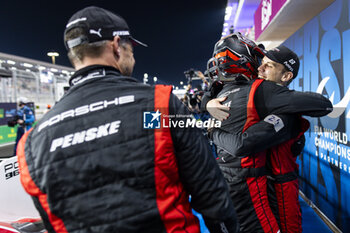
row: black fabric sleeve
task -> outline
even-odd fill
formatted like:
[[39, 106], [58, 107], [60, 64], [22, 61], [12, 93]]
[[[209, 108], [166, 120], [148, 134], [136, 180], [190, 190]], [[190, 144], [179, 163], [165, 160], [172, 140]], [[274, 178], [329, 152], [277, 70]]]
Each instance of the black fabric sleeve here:
[[[191, 206], [197, 211], [202, 214], [207, 226], [211, 232], [224, 232], [223, 229], [225, 229], [229, 232], [237, 232], [238, 226], [236, 215], [231, 199], [229, 195], [228, 188], [219, 168], [211, 152], [207, 139], [199, 129], [195, 128], [171, 128], [171, 133], [178, 164], [180, 178], [186, 190], [191, 196]], [[191, 115], [186, 107], [173, 95], [171, 95], [169, 105], [169, 115]]]
[[297, 141], [294, 142], [291, 146], [291, 151], [294, 156], [295, 157], [296, 157], [301, 154], [305, 146], [305, 140], [306, 142], [305, 136], [304, 134], [300, 136]]
[[39, 197], [36, 197], [32, 196], [32, 199], [36, 208], [38, 211], [44, 224], [45, 228], [46, 229], [48, 233], [54, 233], [56, 232], [51, 224], [51, 221], [50, 223], [49, 218], [46, 212], [43, 208], [38, 198]]
[[212, 83], [210, 87], [208, 92], [205, 92], [202, 98], [201, 102], [200, 111], [203, 112], [207, 111], [206, 106], [209, 101], [214, 98], [216, 98], [217, 94], [223, 89], [223, 83], [219, 81], [214, 81], [216, 82]]
[[211, 92], [205, 92], [202, 98], [200, 107], [200, 111], [203, 112], [207, 111], [206, 106], [209, 101], [213, 98], [210, 93]]
[[264, 81], [257, 89], [254, 99], [259, 116], [266, 116], [272, 113], [275, 114], [296, 114], [294, 113], [315, 117], [319, 117], [324, 116], [331, 112], [333, 109], [332, 103], [325, 97], [320, 94], [309, 92], [301, 92], [290, 90], [286, 87], [283, 87], [275, 83], [268, 81]]
[[299, 131], [298, 120], [296, 116], [290, 115], [269, 115], [263, 120], [255, 124], [250, 127], [243, 133], [242, 132], [235, 134], [229, 133], [218, 128], [214, 129], [212, 133], [212, 139], [215, 144], [219, 147], [223, 149], [230, 154], [237, 157], [244, 157], [264, 150], [288, 140], [297, 136]]

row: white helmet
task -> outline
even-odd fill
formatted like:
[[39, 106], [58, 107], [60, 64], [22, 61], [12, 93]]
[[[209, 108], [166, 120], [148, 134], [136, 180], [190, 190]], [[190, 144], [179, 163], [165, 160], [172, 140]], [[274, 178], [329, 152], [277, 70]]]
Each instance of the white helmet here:
[[26, 104], [30, 101], [25, 97], [19, 97], [17, 101], [19, 105], [20, 104]]

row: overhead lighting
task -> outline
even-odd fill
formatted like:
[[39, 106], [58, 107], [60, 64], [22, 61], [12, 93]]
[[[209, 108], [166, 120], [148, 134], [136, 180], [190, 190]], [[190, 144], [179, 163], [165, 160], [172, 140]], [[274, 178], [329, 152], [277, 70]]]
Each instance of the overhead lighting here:
[[229, 6], [227, 8], [226, 6], [225, 17], [225, 21], [229, 20], [231, 16], [233, 7]]
[[31, 72], [31, 70], [30, 69], [26, 69], [27, 72]]
[[59, 53], [55, 52], [48, 52], [47, 55], [48, 56], [52, 58], [52, 63], [55, 64], [55, 57], [59, 56]]
[[58, 70], [54, 68], [49, 69], [53, 72], [58, 72]]
[[11, 67], [12, 70], [17, 70], [17, 68], [15, 67]]
[[226, 34], [226, 32], [222, 32], [222, 36], [225, 36]]
[[224, 23], [223, 26], [226, 27], [228, 26], [228, 23]]
[[7, 63], [13, 65], [17, 64], [16, 63], [16, 62], [11, 60], [7, 60]]
[[245, 0], [240, 0], [238, 6], [235, 17], [234, 22], [234, 28], [237, 28], [236, 25], [240, 15], [243, 5]]
[[25, 67], [30, 68], [34, 67], [33, 66], [32, 64], [26, 63], [21, 64]]
[[38, 69], [41, 70], [45, 70], [47, 68], [43, 66], [39, 66]]
[[59, 53], [55, 52], [54, 52], [49, 52], [48, 51], [47, 56], [56, 56], [54, 57], [59, 56]]

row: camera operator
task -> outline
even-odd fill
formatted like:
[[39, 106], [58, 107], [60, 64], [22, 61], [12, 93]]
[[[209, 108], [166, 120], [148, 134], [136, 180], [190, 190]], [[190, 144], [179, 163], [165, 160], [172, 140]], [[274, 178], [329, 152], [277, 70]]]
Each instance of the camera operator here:
[[[189, 109], [196, 120], [205, 121], [209, 120], [210, 116], [209, 112], [205, 110], [204, 112], [201, 107], [202, 98], [205, 92], [209, 91], [209, 82], [205, 78], [209, 76], [207, 74], [203, 74], [200, 70], [196, 71], [194, 69], [190, 69], [190, 70], [184, 72], [185, 75], [188, 81], [188, 85], [187, 88], [186, 93], [182, 101]], [[216, 147], [212, 140], [208, 138], [208, 142], [211, 148], [214, 157], [217, 157], [216, 148]], [[202, 83], [197, 86], [197, 87], [192, 89], [193, 79], [195, 78], [200, 78], [202, 82]], [[207, 136], [208, 133], [207, 129], [201, 129], [203, 130], [203, 134]]]
[[[195, 71], [194, 69], [190, 69], [190, 70], [184, 72], [185, 75], [187, 79], [188, 89], [187, 87], [186, 93], [184, 99], [188, 101], [184, 104], [187, 106], [197, 119], [206, 120], [209, 118], [209, 114], [206, 112], [200, 112], [200, 107], [201, 101], [205, 91], [209, 90], [208, 89], [209, 84], [204, 75], [201, 71]], [[192, 88], [192, 86], [194, 78], [200, 78], [203, 82], [197, 86], [198, 87]]]

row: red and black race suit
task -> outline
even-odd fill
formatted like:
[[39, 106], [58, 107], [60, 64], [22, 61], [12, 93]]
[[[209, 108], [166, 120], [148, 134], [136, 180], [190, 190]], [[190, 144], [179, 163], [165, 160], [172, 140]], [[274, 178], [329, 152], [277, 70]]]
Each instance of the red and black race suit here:
[[254, 153], [269, 148], [267, 151], [267, 165], [266, 163], [268, 177], [267, 182], [267, 192], [270, 206], [279, 224], [281, 232], [292, 232], [290, 233], [302, 232], [300, 204], [298, 197], [299, 189], [297, 176], [298, 172], [298, 165], [296, 162], [297, 155], [299, 155], [303, 147], [303, 134], [309, 127], [308, 121], [298, 116], [288, 115], [279, 115], [286, 127], [277, 132], [272, 124], [262, 121], [250, 127], [242, 134], [230, 134], [217, 128], [212, 134], [212, 138], [215, 144], [220, 148], [228, 152], [227, 157], [238, 156], [250, 153]]
[[[213, 136], [214, 142], [218, 147], [218, 163], [230, 187], [231, 197], [235, 205], [236, 210], [241, 228], [240, 232], [278, 232], [279, 227], [269, 205], [266, 190], [266, 173], [265, 168], [266, 152], [260, 152], [259, 146], [269, 144], [271, 147], [270, 138], [278, 132], [276, 139], [279, 143], [297, 136], [297, 133], [291, 133], [291, 129], [298, 126], [296, 120], [287, 116], [273, 114], [293, 113], [306, 113], [312, 116], [323, 115], [332, 111], [332, 105], [327, 99], [320, 95], [312, 93], [307, 93], [295, 92], [271, 82], [259, 80], [247, 81], [242, 79], [233, 82], [224, 86], [218, 97], [228, 96], [224, 103], [230, 107], [230, 117], [224, 121], [220, 130], [214, 130]], [[250, 126], [252, 129], [259, 120], [266, 120], [263, 127], [276, 132], [270, 136], [262, 129], [250, 131]], [[310, 104], [314, 108], [311, 110], [296, 106], [302, 102]], [[226, 135], [236, 137], [235, 141]], [[221, 141], [216, 138], [224, 135]], [[254, 137], [249, 136], [253, 131]], [[258, 140], [265, 140], [262, 144]], [[249, 147], [254, 144], [258, 146]]]
[[22, 183], [25, 189], [32, 197], [48, 232], [200, 232], [198, 219], [192, 214], [192, 208], [202, 214], [209, 229], [213, 232], [237, 232], [237, 222], [233, 205], [230, 199], [226, 183], [212, 155], [207, 141], [197, 128], [174, 128], [144, 129], [144, 114], [157, 114], [158, 109], [164, 115], [178, 114], [183, 115], [190, 114], [186, 108], [171, 92], [171, 87], [159, 85], [154, 87], [142, 84], [130, 77], [123, 77], [115, 68], [103, 66], [90, 66], [76, 72], [70, 80], [71, 86], [68, 92], [38, 123], [30, 133], [25, 134], [18, 148], [19, 152], [18, 156]]
[[303, 143], [302, 139], [304, 133], [309, 127], [309, 123], [306, 119], [299, 117], [299, 127], [295, 127], [294, 131], [299, 131], [299, 135], [289, 140], [267, 150], [267, 168], [269, 176], [268, 177], [268, 187], [267, 191], [271, 208], [279, 222], [281, 231], [283, 233], [302, 233], [302, 218], [299, 200], [298, 166], [296, 162], [296, 157], [300, 154], [301, 150], [294, 150], [295, 147], [300, 147], [299, 143]]

